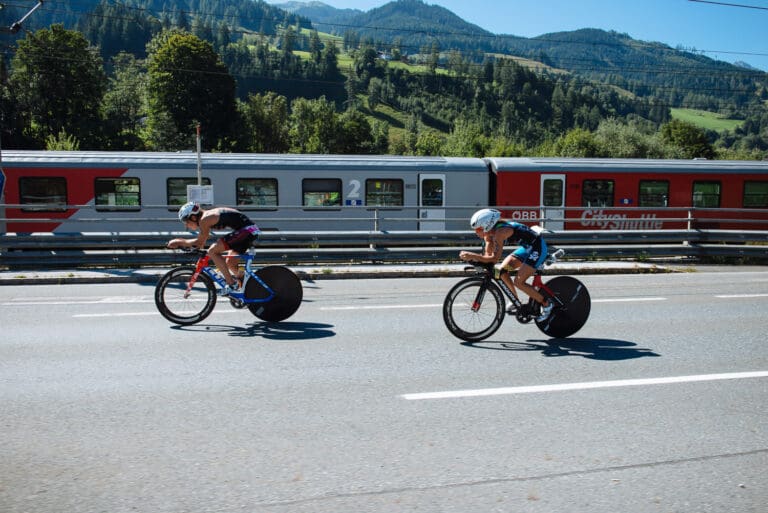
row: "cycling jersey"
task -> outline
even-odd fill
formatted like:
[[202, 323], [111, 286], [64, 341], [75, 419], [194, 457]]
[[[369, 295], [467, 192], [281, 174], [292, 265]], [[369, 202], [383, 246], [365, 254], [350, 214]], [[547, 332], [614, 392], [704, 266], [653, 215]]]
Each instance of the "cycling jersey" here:
[[512, 254], [523, 263], [535, 268], [537, 268], [542, 265], [547, 255], [547, 245], [543, 238], [529, 227], [523, 224], [511, 221], [506, 221], [502, 220], [495, 225], [493, 229], [510, 228], [514, 230], [512, 234], [504, 242], [520, 246]]
[[244, 214], [236, 210], [222, 209], [218, 212], [219, 217], [218, 222], [211, 228], [214, 230], [220, 230], [227, 229], [238, 230], [247, 226], [256, 225]]
[[257, 225], [252, 222], [246, 215], [236, 210], [223, 209], [218, 212], [219, 218], [218, 222], [212, 227], [213, 230], [232, 229], [233, 231], [226, 235], [221, 239], [228, 248], [242, 254], [247, 251], [258, 237], [260, 231]]

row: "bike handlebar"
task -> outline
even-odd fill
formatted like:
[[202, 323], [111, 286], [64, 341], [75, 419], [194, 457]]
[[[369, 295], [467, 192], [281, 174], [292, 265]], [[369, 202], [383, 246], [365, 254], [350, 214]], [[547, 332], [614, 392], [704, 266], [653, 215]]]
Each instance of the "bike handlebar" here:
[[[545, 268], [557, 262], [566, 252], [562, 249], [553, 247], [554, 251], [548, 255], [544, 262], [535, 270], [538, 274]], [[495, 265], [494, 263], [468, 262], [469, 266], [465, 267], [465, 271], [485, 272], [493, 275], [495, 273], [494, 269]]]
[[207, 250], [205, 249], [193, 247], [184, 247], [182, 248], [174, 248], [178, 251], [182, 253], [193, 254], [199, 256], [203, 256], [207, 254]]

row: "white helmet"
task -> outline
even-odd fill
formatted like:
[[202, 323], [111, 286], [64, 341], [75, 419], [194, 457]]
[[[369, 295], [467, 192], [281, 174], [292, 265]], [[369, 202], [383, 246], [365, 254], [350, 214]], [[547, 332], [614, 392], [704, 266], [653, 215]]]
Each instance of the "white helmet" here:
[[178, 215], [179, 219], [182, 223], [186, 223], [188, 219], [191, 215], [200, 214], [200, 204], [193, 202], [187, 202], [179, 208]]
[[470, 223], [472, 228], [475, 229], [479, 227], [486, 233], [492, 230], [501, 217], [500, 211], [493, 209], [481, 209], [473, 214]]

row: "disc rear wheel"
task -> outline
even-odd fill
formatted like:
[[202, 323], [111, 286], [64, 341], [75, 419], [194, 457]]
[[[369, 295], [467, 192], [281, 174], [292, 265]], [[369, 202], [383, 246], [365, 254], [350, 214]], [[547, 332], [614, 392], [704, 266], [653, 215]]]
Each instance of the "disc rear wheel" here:
[[[256, 317], [269, 322], [279, 322], [292, 316], [298, 309], [303, 298], [303, 289], [300, 281], [294, 272], [283, 266], [268, 266], [258, 270], [256, 274], [274, 293], [274, 297], [264, 302], [247, 304], [248, 308]], [[248, 299], [266, 299], [271, 294], [256, 279], [248, 279], [244, 296]]]
[[578, 280], [569, 276], [559, 276], [547, 282], [546, 285], [562, 303], [562, 307], [555, 306], [550, 317], [542, 321], [536, 321], [536, 324], [541, 331], [549, 336], [557, 338], [563, 338], [571, 336], [584, 326], [589, 316], [591, 308], [591, 299], [587, 288]]

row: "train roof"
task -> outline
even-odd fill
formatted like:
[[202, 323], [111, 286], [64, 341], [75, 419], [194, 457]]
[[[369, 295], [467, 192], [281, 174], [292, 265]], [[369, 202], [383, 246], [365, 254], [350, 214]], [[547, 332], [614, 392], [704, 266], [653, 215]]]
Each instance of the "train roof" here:
[[582, 172], [609, 172], [614, 173], [633, 172], [656, 173], [719, 173], [736, 172], [745, 173], [768, 174], [768, 161], [741, 161], [696, 159], [690, 160], [656, 159], [635, 159], [589, 158], [510, 157], [506, 158], [485, 158], [493, 172], [532, 172], [530, 171], [560, 173], [569, 171]]
[[[418, 156], [273, 154], [219, 153], [202, 153], [200, 158], [203, 171], [221, 168], [278, 168], [282, 171], [300, 171], [308, 168], [334, 170], [387, 169], [393, 171], [409, 170], [423, 172], [467, 172], [488, 173], [488, 166], [481, 158], [454, 158]], [[2, 162], [4, 166], [33, 167], [41, 165], [61, 167], [111, 167], [116, 166], [150, 168], [196, 168], [198, 156], [192, 152], [127, 152], [2, 150]]]

